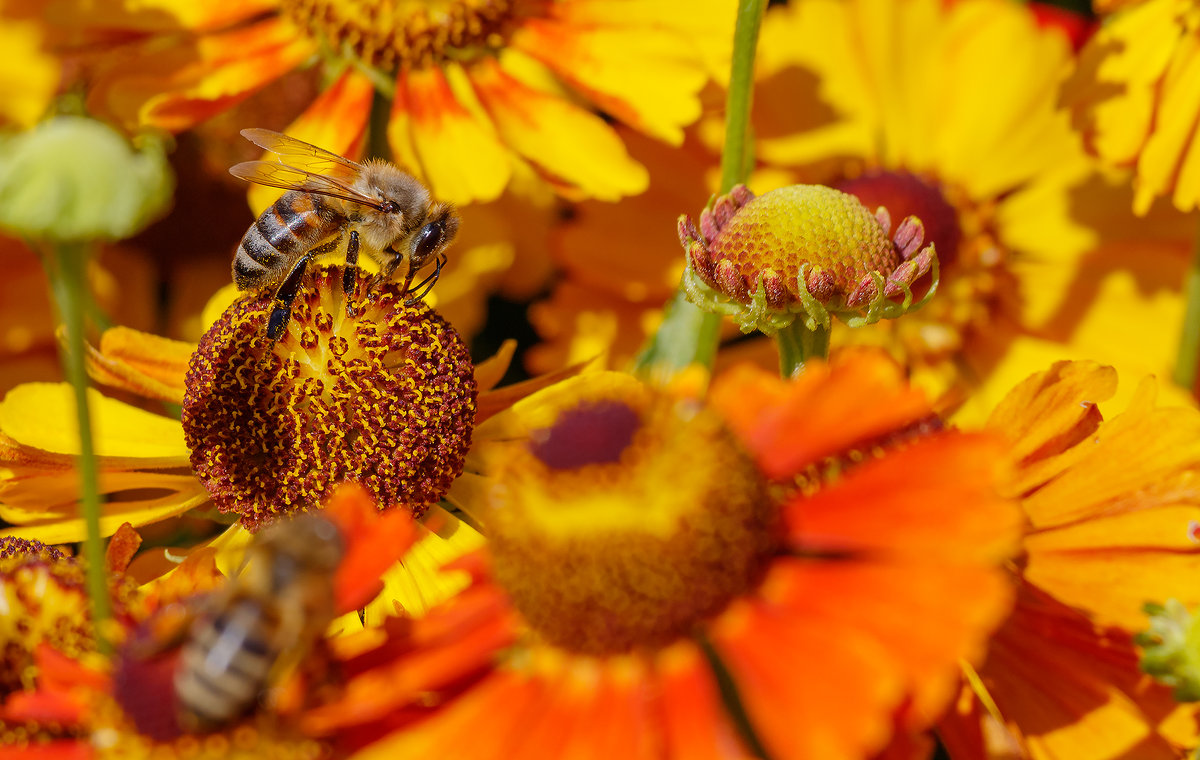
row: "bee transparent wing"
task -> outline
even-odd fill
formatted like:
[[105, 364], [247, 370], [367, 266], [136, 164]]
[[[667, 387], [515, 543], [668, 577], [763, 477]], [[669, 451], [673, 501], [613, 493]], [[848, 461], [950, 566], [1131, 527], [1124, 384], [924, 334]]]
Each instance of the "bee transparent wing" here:
[[285, 159], [287, 163], [313, 173], [337, 177], [347, 183], [352, 182], [362, 170], [361, 165], [344, 157], [282, 133], [262, 128], [248, 128], [240, 131], [243, 136], [256, 145]]
[[359, 192], [344, 181], [336, 177], [309, 171], [295, 166], [267, 161], [252, 161], [236, 164], [228, 170], [232, 175], [254, 183], [291, 190], [297, 190], [335, 197], [373, 207], [379, 207], [379, 200]]

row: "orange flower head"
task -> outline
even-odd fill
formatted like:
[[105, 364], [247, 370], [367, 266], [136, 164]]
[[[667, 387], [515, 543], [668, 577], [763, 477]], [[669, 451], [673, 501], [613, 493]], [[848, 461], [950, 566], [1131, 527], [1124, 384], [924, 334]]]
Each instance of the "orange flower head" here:
[[495, 576], [510, 592], [514, 605], [544, 639], [575, 652], [610, 655], [640, 646], [658, 646], [680, 637], [755, 583], [781, 541], [778, 505], [767, 496], [765, 482], [750, 458], [712, 410], [656, 392], [628, 375], [615, 373], [570, 379], [543, 393], [528, 419], [531, 429], [528, 444], [507, 449], [496, 462], [497, 489], [488, 517]]
[[221, 511], [238, 513], [244, 526], [255, 529], [275, 517], [316, 507], [342, 481], [359, 482], [373, 494], [382, 509], [401, 507], [418, 516], [444, 496], [453, 480], [461, 473], [474, 426], [476, 389], [469, 353], [460, 336], [425, 304], [408, 302], [400, 284], [390, 282], [371, 290], [361, 281], [347, 303], [342, 292], [342, 269], [328, 268], [309, 273], [298, 297], [286, 333], [273, 345], [264, 334], [265, 317], [272, 307], [270, 295], [253, 296], [233, 304], [204, 336], [189, 368], [182, 420], [193, 467]]
[[[873, 214], [852, 195], [821, 185], [791, 185], [757, 197], [744, 186], [737, 186], [728, 194], [713, 198], [700, 216], [699, 227], [686, 214], [679, 219], [679, 235], [689, 260], [684, 282], [689, 299], [702, 308], [731, 316], [743, 331], [776, 332], [801, 317], [809, 329], [829, 329], [832, 313], [853, 327], [897, 317], [924, 304], [936, 290], [939, 263], [933, 245], [922, 247], [926, 235], [921, 220], [909, 215], [891, 237], [891, 216], [882, 206]], [[933, 269], [932, 281], [925, 296], [914, 303], [912, 285]]]

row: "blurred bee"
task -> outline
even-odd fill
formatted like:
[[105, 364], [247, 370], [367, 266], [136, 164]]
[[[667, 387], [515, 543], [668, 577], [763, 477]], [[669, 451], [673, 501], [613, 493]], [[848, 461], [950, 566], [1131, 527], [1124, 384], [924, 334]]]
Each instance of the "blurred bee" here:
[[204, 603], [204, 610], [189, 624], [174, 679], [178, 721], [181, 729], [195, 734], [213, 730], [233, 722], [252, 709], [267, 685], [306, 655], [335, 617], [333, 577], [345, 550], [338, 528], [326, 518], [311, 513], [275, 523], [256, 535], [247, 550], [247, 556], [237, 575]]
[[283, 134], [256, 128], [240, 131], [249, 141], [279, 156], [280, 161], [246, 161], [230, 168], [230, 173], [247, 181], [288, 190], [256, 220], [243, 237], [233, 263], [233, 279], [240, 290], [273, 288], [275, 304], [268, 321], [267, 335], [272, 341], [282, 336], [308, 262], [345, 246], [344, 292], [349, 296], [354, 290], [360, 252], [380, 264], [380, 279], [388, 279], [405, 263], [405, 293], [409, 290], [415, 275], [432, 259], [435, 263], [435, 271], [415, 286], [422, 298], [437, 281], [445, 261], [444, 250], [458, 231], [459, 219], [452, 206], [433, 201], [429, 192], [419, 181], [385, 160], [373, 159], [360, 164]]

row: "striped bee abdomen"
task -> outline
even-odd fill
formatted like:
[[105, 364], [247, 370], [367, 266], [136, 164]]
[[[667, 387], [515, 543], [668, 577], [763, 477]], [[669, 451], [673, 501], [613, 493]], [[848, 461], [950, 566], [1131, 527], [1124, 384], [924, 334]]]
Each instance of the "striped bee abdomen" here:
[[233, 278], [240, 290], [278, 284], [287, 274], [293, 263], [323, 239], [335, 233], [345, 220], [340, 213], [325, 197], [312, 193], [294, 190], [287, 192], [261, 214], [254, 224], [248, 229], [240, 244], [233, 263]]
[[271, 628], [262, 603], [247, 597], [236, 600], [214, 617], [200, 619], [193, 627], [191, 638], [182, 649], [180, 667], [175, 676], [175, 689], [181, 720], [189, 730], [207, 730], [227, 724], [241, 716], [253, 706], [266, 683], [277, 654], [271, 644]]

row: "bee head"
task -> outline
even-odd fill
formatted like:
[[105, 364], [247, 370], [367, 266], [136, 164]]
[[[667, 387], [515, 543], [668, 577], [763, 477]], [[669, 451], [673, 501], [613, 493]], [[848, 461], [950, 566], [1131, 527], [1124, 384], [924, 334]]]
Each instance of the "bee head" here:
[[459, 224], [459, 216], [448, 204], [433, 204], [430, 208], [425, 224], [413, 234], [410, 244], [411, 261], [414, 267], [418, 267], [446, 247], [455, 237]]

